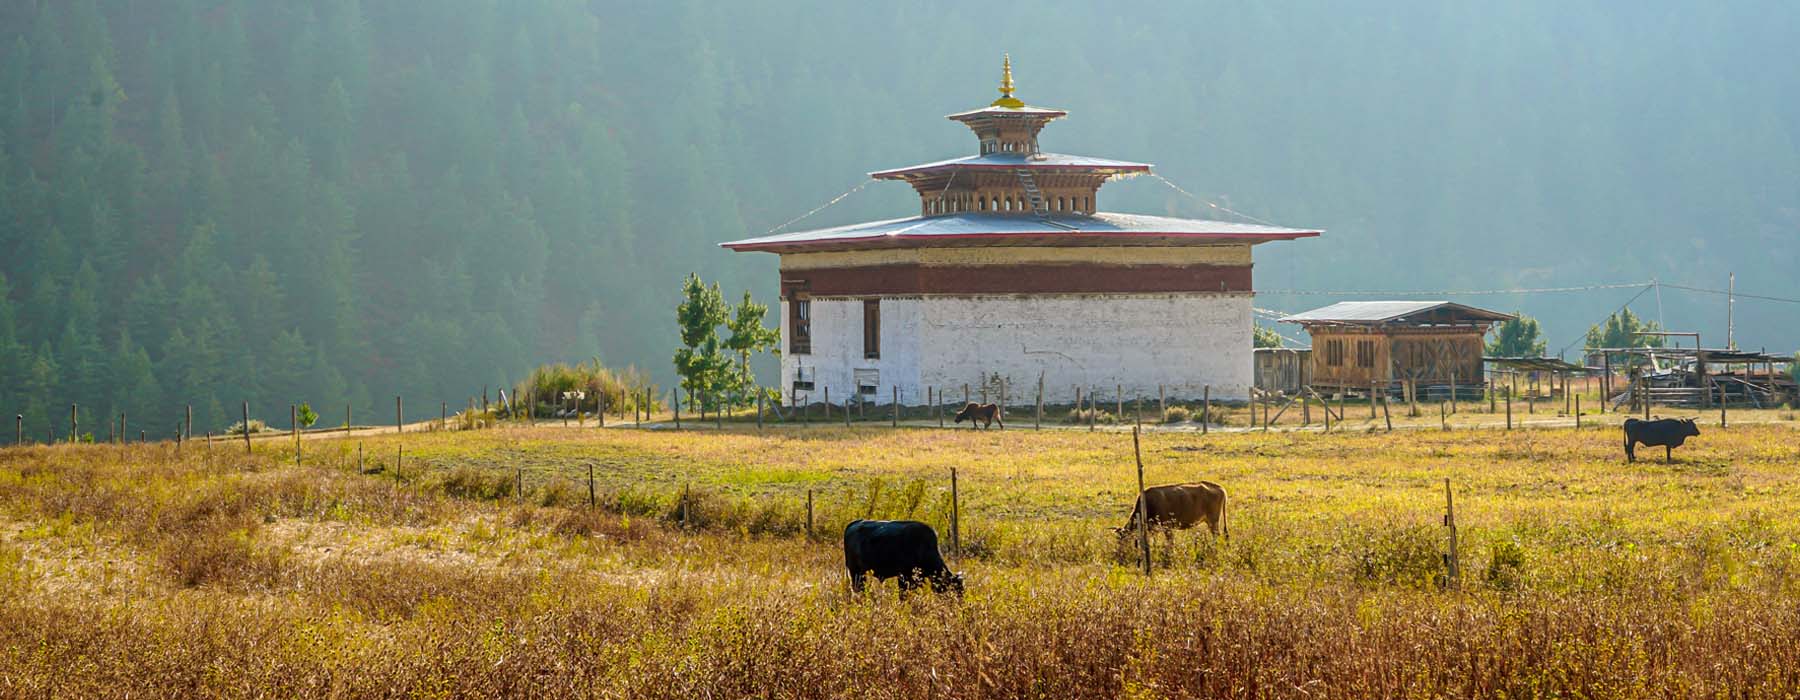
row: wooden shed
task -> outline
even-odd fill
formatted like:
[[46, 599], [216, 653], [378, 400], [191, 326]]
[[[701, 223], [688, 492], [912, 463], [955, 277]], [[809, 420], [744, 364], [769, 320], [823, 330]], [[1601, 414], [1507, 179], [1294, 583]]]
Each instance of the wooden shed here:
[[1254, 387], [1260, 391], [1288, 395], [1297, 395], [1311, 384], [1311, 351], [1307, 349], [1285, 348], [1257, 348], [1253, 351], [1254, 365]]
[[1512, 319], [1512, 315], [1444, 301], [1358, 301], [1342, 302], [1281, 319], [1304, 327], [1312, 339], [1312, 386], [1364, 390], [1374, 385], [1389, 387], [1408, 379], [1421, 386], [1448, 385], [1480, 385], [1483, 380], [1484, 336], [1494, 323]]

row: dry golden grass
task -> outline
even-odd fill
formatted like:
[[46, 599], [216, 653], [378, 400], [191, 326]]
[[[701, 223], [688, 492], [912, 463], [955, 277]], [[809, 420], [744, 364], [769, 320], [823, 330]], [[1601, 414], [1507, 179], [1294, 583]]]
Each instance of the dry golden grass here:
[[[1146, 580], [1108, 529], [1123, 522], [1134, 485], [1129, 436], [1085, 431], [995, 432], [820, 428], [774, 434], [523, 429], [374, 438], [365, 445], [380, 474], [356, 473], [354, 441], [309, 441], [301, 467], [278, 443], [174, 455], [172, 445], [29, 448], [0, 451], [0, 694], [12, 696], [381, 695], [676, 697], [1790, 697], [1800, 690], [1800, 457], [1791, 422], [1706, 431], [1669, 463], [1623, 464], [1615, 429], [1314, 434], [1148, 434], [1143, 445], [1150, 483], [1209, 478], [1230, 490], [1228, 542], [1188, 533], [1156, 542], [1158, 571]], [[949, 467], [959, 468], [967, 597], [897, 599], [890, 586], [864, 600], [846, 595], [835, 534], [849, 518], [909, 516], [945, 525]], [[1440, 590], [1444, 477], [1454, 483], [1462, 541], [1462, 591]], [[814, 493], [818, 534], [804, 536], [806, 490]], [[587, 467], [594, 464], [601, 508], [587, 508]], [[405, 441], [405, 465], [394, 468], [395, 441]], [[677, 523], [686, 491], [688, 529]]]

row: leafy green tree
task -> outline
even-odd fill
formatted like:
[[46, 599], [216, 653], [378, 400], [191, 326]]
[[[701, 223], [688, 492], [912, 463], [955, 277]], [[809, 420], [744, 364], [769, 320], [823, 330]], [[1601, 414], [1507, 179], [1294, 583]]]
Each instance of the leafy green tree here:
[[717, 327], [727, 322], [727, 307], [718, 284], [708, 288], [697, 274], [690, 274], [683, 286], [683, 300], [676, 311], [682, 347], [675, 352], [674, 361], [677, 374], [681, 377], [681, 385], [692, 398], [697, 394], [712, 397], [724, 382], [730, 363], [724, 354]]
[[1274, 330], [1261, 325], [1254, 325], [1253, 330], [1253, 348], [1278, 348], [1283, 346], [1283, 338]]
[[301, 428], [310, 428], [316, 423], [319, 417], [318, 415], [307, 402], [302, 402], [297, 406], [296, 415], [298, 421]]
[[1547, 352], [1547, 341], [1541, 338], [1540, 323], [1534, 318], [1518, 313], [1514, 319], [1503, 322], [1497, 326], [1492, 340], [1487, 343], [1486, 352], [1489, 356], [1506, 357], [1541, 357]]
[[1623, 348], [1638, 347], [1649, 348], [1664, 347], [1664, 337], [1636, 335], [1641, 332], [1653, 332], [1662, 330], [1660, 325], [1652, 321], [1643, 320], [1632, 313], [1628, 307], [1611, 315], [1604, 321], [1591, 327], [1586, 335], [1585, 347], [1590, 350], [1602, 348]]

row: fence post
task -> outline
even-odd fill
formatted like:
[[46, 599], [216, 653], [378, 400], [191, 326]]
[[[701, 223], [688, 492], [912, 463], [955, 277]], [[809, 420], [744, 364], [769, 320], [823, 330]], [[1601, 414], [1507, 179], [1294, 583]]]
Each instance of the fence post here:
[[1150, 527], [1145, 500], [1145, 489], [1140, 445], [1139, 428], [1134, 426], [1133, 437], [1134, 458], [1136, 463], [1138, 488], [1138, 497], [1135, 512], [1137, 521], [1144, 573], [1147, 577], [1151, 575], [1152, 566], [1148, 532]]
[[722, 398], [715, 396], [714, 416], [716, 429], [722, 429], [723, 425], [723, 415], [729, 403], [729, 397]]
[[1203, 407], [1201, 429], [1203, 435], [1208, 433], [1210, 420], [1210, 385], [1208, 384], [1203, 386]]
[[963, 399], [963, 403], [965, 404], [969, 403], [970, 395], [969, 385], [965, 382], [962, 386]]
[[23, 414], [16, 414], [15, 418], [16, 422], [16, 430], [15, 445], [24, 445], [23, 434]]
[[764, 414], [765, 394], [758, 386], [757, 391], [757, 430], [761, 433], [764, 427]]
[[517, 498], [520, 503], [524, 503], [523, 484], [523, 473], [522, 466], [514, 468], [516, 469], [516, 490]]
[[1392, 432], [1392, 427], [1389, 397], [1384, 391], [1380, 398], [1383, 418], [1385, 422], [1387, 432]]
[[1494, 382], [1491, 376], [1487, 381], [1487, 397], [1489, 401], [1490, 415], [1497, 412]]
[[447, 402], [440, 402], [440, 431], [447, 431], [448, 427], [447, 422]]
[[1097, 389], [1090, 387], [1088, 392], [1089, 420], [1089, 426], [1090, 432], [1096, 430], [1097, 418]]
[[590, 509], [597, 507], [597, 498], [595, 484], [595, 475], [594, 466], [591, 461], [588, 465], [588, 480], [589, 502]]
[[[1721, 385], [1719, 394], [1720, 424], [1721, 428], [1727, 428], [1727, 406], [1726, 395]], [[1715, 385], [1718, 384], [1715, 380]]]
[[1448, 414], [1447, 409], [1444, 403], [1440, 401], [1439, 405], [1440, 409], [1440, 425], [1442, 430], [1448, 430], [1447, 417]]
[[809, 539], [814, 536], [814, 508], [813, 489], [809, 488], [806, 495], [806, 532]]
[[1505, 405], [1506, 423], [1506, 429], [1510, 431], [1513, 427], [1512, 406], [1512, 394], [1510, 390], [1507, 393]]
[[1459, 588], [1459, 569], [1457, 531], [1457, 527], [1454, 515], [1454, 508], [1453, 497], [1449, 478], [1445, 478], [1446, 512], [1444, 522], [1449, 531], [1449, 552], [1446, 557], [1448, 587], [1454, 589]]
[[244, 442], [247, 454], [251, 452], [251, 445], [249, 424], [248, 401], [242, 402], [242, 431], [244, 438]]
[[186, 407], [186, 414], [184, 436], [186, 440], [191, 441], [192, 435], [192, 426], [193, 422], [192, 413], [192, 407], [189, 403]]
[[1158, 384], [1158, 412], [1156, 422], [1162, 423], [1167, 421], [1166, 393], [1164, 385]]
[[1581, 397], [1578, 393], [1574, 398], [1574, 403], [1575, 425], [1578, 429], [1581, 428], [1582, 422], [1582, 418], [1580, 404]]
[[959, 501], [958, 471], [956, 467], [951, 467], [952, 504], [951, 525], [951, 545], [953, 556], [957, 564], [960, 565], [960, 524]]
[[898, 387], [897, 384], [892, 386], [892, 398], [893, 402], [891, 416], [891, 427], [897, 427], [900, 410], [899, 403]]
[[[852, 422], [852, 415], [851, 406], [849, 398], [846, 398], [846, 404], [843, 411], [844, 421], [845, 427], [850, 427]], [[861, 391], [859, 387], [857, 391]], [[829, 406], [828, 401], [826, 406]]]
[[944, 428], [945, 414], [943, 403], [942, 391], [941, 390], [936, 393], [936, 403], [934, 403], [934, 410], [937, 414], [938, 426]]
[[1377, 418], [1376, 409], [1377, 382], [1371, 381], [1368, 397], [1369, 397], [1370, 420], [1373, 421]]
[[1034, 430], [1041, 430], [1041, 425], [1043, 414], [1043, 405], [1044, 383], [1045, 374], [1044, 370], [1040, 370], [1040, 375], [1038, 380], [1035, 405]]
[[672, 412], [675, 424], [677, 430], [681, 429], [680, 410], [680, 392], [678, 387], [671, 389], [671, 400]]
[[1331, 410], [1328, 397], [1320, 395], [1324, 424], [1324, 432], [1328, 434], [1331, 432], [1332, 411]]
[[294, 404], [290, 404], [290, 427], [291, 437], [294, 443], [295, 459], [295, 465], [300, 467], [301, 447], [297, 421], [297, 406]]
[[1134, 407], [1135, 415], [1135, 425], [1141, 427], [1142, 423], [1142, 408], [1143, 400], [1141, 396], [1136, 398]]
[[[78, 405], [72, 402], [70, 413], [70, 433], [69, 440], [71, 444], [75, 444], [78, 440]], [[246, 425], [246, 435], [248, 434]]]
[[1122, 421], [1123, 417], [1123, 407], [1122, 384], [1115, 384], [1115, 415], [1117, 420]]
[[396, 422], [397, 434], [403, 434], [403, 413], [402, 396], [396, 395]]

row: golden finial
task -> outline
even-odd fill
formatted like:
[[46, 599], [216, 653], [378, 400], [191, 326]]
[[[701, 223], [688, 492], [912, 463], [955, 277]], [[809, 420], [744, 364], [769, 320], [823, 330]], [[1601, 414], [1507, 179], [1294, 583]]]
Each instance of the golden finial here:
[[1025, 106], [1023, 102], [1013, 96], [1014, 88], [1010, 64], [1010, 54], [1003, 54], [1003, 75], [999, 91], [1003, 96], [995, 101], [990, 105], [1017, 109]]

